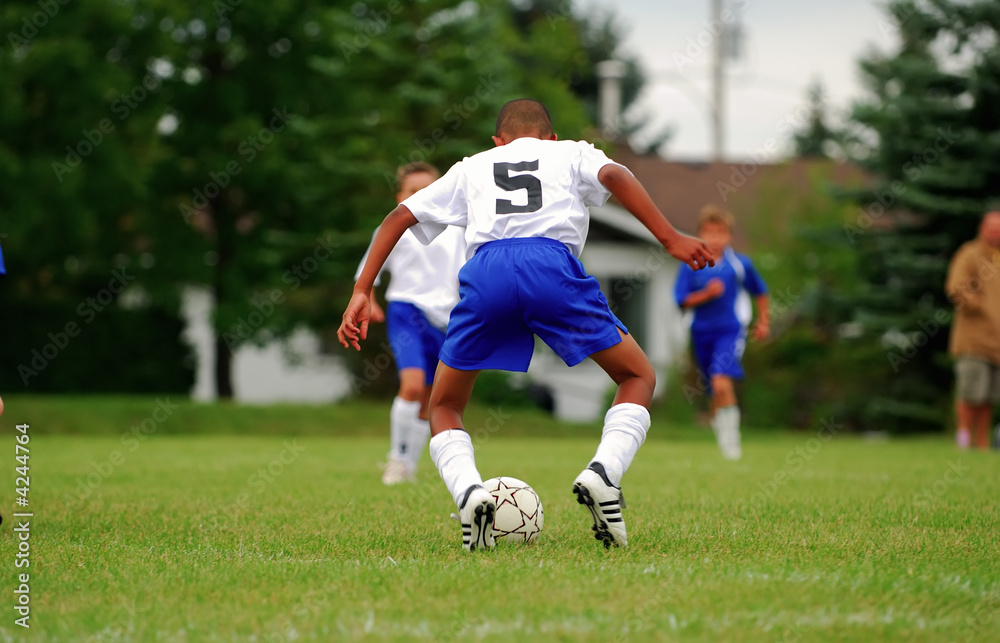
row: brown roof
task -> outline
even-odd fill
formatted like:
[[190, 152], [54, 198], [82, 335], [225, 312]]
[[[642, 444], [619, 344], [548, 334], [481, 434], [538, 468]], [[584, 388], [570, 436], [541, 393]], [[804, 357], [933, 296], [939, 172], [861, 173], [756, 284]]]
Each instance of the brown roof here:
[[[816, 188], [816, 177], [837, 185], [855, 185], [866, 182], [866, 174], [857, 166], [821, 159], [795, 159], [781, 164], [731, 163], [689, 163], [664, 160], [656, 156], [637, 155], [624, 145], [614, 151], [613, 158], [630, 169], [647, 190], [658, 207], [677, 228], [690, 234], [696, 234], [698, 213], [706, 205], [717, 205], [732, 212], [738, 223], [747, 221], [747, 214], [760, 210], [749, 206], [763, 197], [764, 192], [778, 191], [802, 195]], [[746, 226], [739, 224], [734, 232], [734, 247], [739, 250], [747, 250]]]

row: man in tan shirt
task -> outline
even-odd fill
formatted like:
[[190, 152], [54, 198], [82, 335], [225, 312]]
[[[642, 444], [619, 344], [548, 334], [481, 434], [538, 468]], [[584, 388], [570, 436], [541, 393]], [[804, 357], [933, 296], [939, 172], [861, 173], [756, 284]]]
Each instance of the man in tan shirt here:
[[982, 220], [977, 238], [964, 244], [955, 255], [950, 264], [945, 288], [950, 301], [956, 306], [951, 332], [949, 352], [955, 360], [956, 378], [956, 407], [958, 442], [961, 447], [968, 447], [974, 436], [974, 446], [984, 449], [989, 447], [993, 405], [1000, 402], [1000, 210], [988, 212]]

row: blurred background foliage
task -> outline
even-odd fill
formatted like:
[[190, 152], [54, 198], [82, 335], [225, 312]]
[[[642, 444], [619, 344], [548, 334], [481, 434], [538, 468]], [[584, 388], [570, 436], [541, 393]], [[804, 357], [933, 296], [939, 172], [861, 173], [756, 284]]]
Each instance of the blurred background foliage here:
[[[624, 32], [612, 12], [581, 9], [566, 0], [323, 2], [307, 0], [185, 2], [178, 0], [99, 0], [88, 3], [17, 1], [0, 4], [0, 233], [9, 271], [0, 290], [0, 389], [23, 390], [17, 367], [71, 320], [91, 337], [70, 347], [85, 372], [50, 373], [33, 381], [45, 391], [87, 390], [182, 391], [191, 383], [193, 359], [177, 324], [183, 287], [205, 287], [215, 300], [217, 390], [231, 394], [230, 351], [239, 341], [262, 343], [307, 325], [329, 340], [346, 300], [351, 276], [375, 225], [394, 204], [393, 171], [402, 162], [424, 160], [443, 167], [489, 146], [498, 107], [512, 96], [533, 96], [548, 103], [561, 138], [598, 138], [594, 64], [613, 55], [626, 62], [625, 109], [643, 88], [643, 69], [623, 50]], [[1000, 8], [996, 1], [896, 0], [885, 8], [900, 38], [890, 51], [872, 51], [859, 65], [867, 90], [843, 125], [825, 121], [820, 85], [808, 91], [815, 118], [792, 136], [793, 157], [847, 161], [865, 170], [870, 180], [841, 185], [818, 164], [807, 194], [793, 197], [765, 185], [753, 203], [735, 204], [736, 215], [746, 212], [754, 258], [773, 292], [776, 308], [774, 340], [749, 347], [745, 366], [751, 376], [741, 392], [748, 423], [807, 427], [829, 414], [858, 428], [894, 431], [939, 430], [950, 418], [950, 366], [946, 353], [947, 329], [924, 338], [924, 322], [950, 308], [942, 289], [947, 261], [960, 244], [974, 236], [977, 220], [1000, 187]], [[117, 270], [133, 278], [108, 329], [91, 328], [79, 308], [109, 285]], [[227, 343], [226, 339], [275, 292], [286, 298], [259, 328]], [[348, 359], [355, 372], [384, 350], [380, 336]], [[395, 383], [384, 377], [362, 392], [375, 396], [390, 393]], [[109, 344], [126, 357], [146, 350], [153, 360], [109, 358]], [[643, 125], [643, 116], [629, 112], [628, 129]], [[677, 418], [698, 408], [684, 402]]]
[[[232, 394], [230, 364], [236, 329], [275, 292], [287, 298], [245, 341], [260, 343], [289, 334], [298, 324], [329, 332], [339, 319], [352, 272], [375, 226], [394, 203], [393, 173], [402, 162], [424, 160], [443, 168], [490, 145], [497, 109], [512, 96], [531, 95], [548, 104], [563, 139], [592, 135], [597, 92], [592, 65], [617, 50], [621, 34], [611, 14], [579, 15], [569, 2], [443, 1], [365, 3], [285, 0], [264, 4], [225, 0], [205, 4], [172, 0], [116, 0], [40, 6], [37, 2], [9, 2], [0, 7], [0, 32], [9, 35], [0, 55], [0, 207], [9, 274], [0, 295], [5, 320], [23, 317], [39, 299], [67, 321], [77, 319], [76, 306], [105, 286], [116, 268], [134, 275], [128, 306], [178, 316], [182, 286], [207, 287], [215, 301], [216, 385], [223, 398]], [[180, 370], [190, 369], [190, 357], [175, 328], [137, 326], [120, 330], [173, 348]], [[26, 346], [3, 342], [1, 386], [16, 390], [24, 385], [14, 366], [31, 357]], [[643, 81], [637, 63], [629, 59], [628, 101], [634, 100]], [[112, 381], [129, 378], [128, 363], [102, 375]], [[372, 355], [351, 356], [357, 367]]]

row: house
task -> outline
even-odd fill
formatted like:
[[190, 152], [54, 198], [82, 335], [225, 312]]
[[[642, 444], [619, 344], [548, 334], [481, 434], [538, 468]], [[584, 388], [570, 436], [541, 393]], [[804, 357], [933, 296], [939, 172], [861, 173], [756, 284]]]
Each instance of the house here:
[[[262, 404], [279, 402], [322, 403], [332, 402], [346, 396], [350, 390], [349, 374], [339, 358], [323, 352], [319, 336], [311, 330], [299, 329], [288, 340], [272, 342], [262, 347], [247, 344], [238, 348], [233, 356], [232, 367], [234, 399], [241, 403]], [[214, 376], [215, 360], [214, 353], [215, 337], [211, 322], [213, 310], [212, 294], [205, 288], [186, 288], [182, 294], [181, 314], [186, 323], [184, 338], [193, 348], [197, 357], [197, 368], [191, 398], [200, 401], [211, 401], [217, 399]]]

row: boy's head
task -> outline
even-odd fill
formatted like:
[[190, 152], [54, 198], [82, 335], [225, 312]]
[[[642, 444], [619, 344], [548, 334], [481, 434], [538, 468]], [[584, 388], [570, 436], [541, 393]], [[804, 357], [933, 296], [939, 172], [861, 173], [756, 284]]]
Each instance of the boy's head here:
[[435, 181], [440, 176], [439, 172], [433, 165], [423, 162], [413, 162], [397, 168], [396, 177], [397, 191], [396, 198], [399, 203]]
[[538, 138], [544, 140], [555, 140], [551, 119], [547, 110], [543, 104], [535, 100], [523, 98], [509, 101], [501, 109], [496, 120], [496, 133], [492, 140], [499, 146], [508, 143], [518, 138], [529, 137]]
[[724, 249], [732, 242], [732, 230], [735, 224], [732, 214], [716, 206], [710, 205], [704, 207], [699, 214], [698, 223], [698, 235], [706, 244], [712, 252], [715, 258], [720, 258]]

